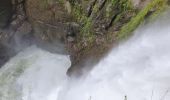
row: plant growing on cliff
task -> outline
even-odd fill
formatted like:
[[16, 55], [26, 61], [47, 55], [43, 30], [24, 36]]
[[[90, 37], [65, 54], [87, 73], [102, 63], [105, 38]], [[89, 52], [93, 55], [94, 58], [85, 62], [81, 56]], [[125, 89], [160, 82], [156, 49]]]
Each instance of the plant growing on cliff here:
[[81, 27], [80, 34], [78, 37], [79, 40], [85, 39], [88, 43], [92, 42], [93, 38], [94, 35], [92, 34], [91, 29], [92, 24], [92, 20], [89, 16], [88, 18], [87, 16], [84, 12], [82, 7], [78, 2], [74, 2], [74, 5], [72, 5], [72, 11], [73, 15], [76, 19], [77, 22], [81, 23], [82, 29]]
[[167, 0], [154, 0], [150, 2], [149, 3], [146, 7], [145, 7], [134, 17], [132, 17], [130, 21], [121, 28], [121, 29], [117, 34], [117, 39], [121, 39], [126, 37], [130, 35], [128, 33], [132, 32], [145, 18], [145, 17], [151, 10], [151, 9], [155, 8], [157, 10], [155, 11], [160, 11], [160, 9], [162, 9], [167, 4]]

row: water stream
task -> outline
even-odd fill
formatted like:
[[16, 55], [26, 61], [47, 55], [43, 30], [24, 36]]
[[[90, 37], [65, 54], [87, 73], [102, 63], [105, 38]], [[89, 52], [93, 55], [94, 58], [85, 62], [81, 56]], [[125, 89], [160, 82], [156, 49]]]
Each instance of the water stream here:
[[148, 24], [142, 25], [136, 30], [131, 38], [125, 42], [112, 49], [108, 55], [104, 58], [96, 65], [93, 68], [88, 74], [78, 79], [74, 77], [67, 76], [67, 71], [71, 64], [70, 60], [68, 55], [53, 54], [46, 51], [40, 49], [35, 46], [30, 47], [21, 52], [4, 65], [0, 71], [0, 100], [170, 100], [170, 20], [167, 18], [170, 17], [170, 13], [165, 13], [156, 21]]

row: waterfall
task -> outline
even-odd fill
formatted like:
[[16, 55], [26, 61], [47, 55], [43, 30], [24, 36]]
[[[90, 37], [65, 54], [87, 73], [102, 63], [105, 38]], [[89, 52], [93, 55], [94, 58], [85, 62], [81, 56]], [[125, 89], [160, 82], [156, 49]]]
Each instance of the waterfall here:
[[96, 65], [93, 68], [87, 75], [78, 79], [74, 77], [67, 76], [67, 69], [71, 66], [70, 60], [68, 55], [53, 54], [48, 52], [40, 49], [35, 46], [30, 47], [25, 50], [21, 52], [4, 65], [0, 71], [0, 100], [170, 100], [170, 27], [170, 20], [167, 18], [170, 17], [170, 13], [166, 11], [157, 21], [142, 25], [135, 31], [133, 36], [128, 40], [120, 44], [116, 47], [111, 50], [106, 57], [105, 57]]
[[0, 71], [0, 100], [56, 100], [58, 95], [57, 96], [58, 93], [62, 88], [64, 84], [67, 84], [68, 76], [67, 78], [66, 72], [71, 65], [70, 61], [69, 56], [65, 55], [53, 54], [46, 51], [40, 49], [35, 46], [32, 46], [21, 52], [7, 63], [4, 65]]

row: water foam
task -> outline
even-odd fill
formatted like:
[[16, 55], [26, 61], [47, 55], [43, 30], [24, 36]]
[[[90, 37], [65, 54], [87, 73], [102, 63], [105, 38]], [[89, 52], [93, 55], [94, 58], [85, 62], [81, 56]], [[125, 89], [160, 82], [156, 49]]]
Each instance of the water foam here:
[[83, 78], [73, 85], [71, 85], [69, 90], [64, 91], [63, 96], [58, 100], [69, 100], [71, 97], [71, 100], [170, 100], [170, 95], [169, 91], [170, 87], [170, 33], [170, 26], [168, 18], [169, 14], [167, 12], [161, 19], [155, 22], [141, 27], [135, 31], [135, 35], [125, 43], [122, 44], [115, 48], [102, 60], [97, 64], [87, 77]]
[[37, 48], [33, 47], [27, 49], [19, 54], [15, 57], [10, 60], [0, 71], [0, 96], [1, 100], [170, 100], [170, 46], [170, 22], [168, 18], [170, 15], [169, 13], [162, 17], [161, 15], [161, 19], [153, 23], [146, 25], [141, 26], [140, 28], [135, 31], [135, 35], [126, 42], [121, 44], [117, 47], [110, 51], [110, 53], [103, 59], [84, 77], [78, 79], [71, 77], [71, 78], [66, 75], [67, 70], [70, 65], [69, 57], [64, 55], [52, 54]]
[[0, 100], [55, 100], [57, 99], [57, 95], [60, 91], [62, 89], [62, 85], [67, 84], [68, 77], [67, 77], [66, 73], [71, 64], [69, 57], [69, 56], [64, 55], [54, 54], [48, 52], [40, 49], [35, 46], [32, 46], [21, 52], [16, 56], [9, 61], [8, 63], [4, 65], [0, 71]]

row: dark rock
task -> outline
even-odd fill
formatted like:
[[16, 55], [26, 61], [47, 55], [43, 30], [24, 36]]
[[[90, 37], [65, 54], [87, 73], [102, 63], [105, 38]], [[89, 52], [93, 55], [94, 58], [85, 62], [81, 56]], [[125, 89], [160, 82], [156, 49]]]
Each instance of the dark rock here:
[[12, 14], [12, 5], [10, 0], [1, 0], [0, 3], [0, 28], [2, 28], [8, 25], [10, 19]]
[[77, 34], [79, 33], [80, 29], [80, 25], [74, 22], [70, 22], [69, 24], [68, 22], [67, 33], [66, 35], [67, 41], [72, 42], [74, 41]]
[[0, 67], [2, 67], [10, 58], [11, 57], [15, 55], [15, 51], [7, 46], [8, 45], [5, 45], [1, 43], [0, 44]]
[[67, 39], [68, 42], [74, 42], [75, 41], [75, 37], [68, 36]]

